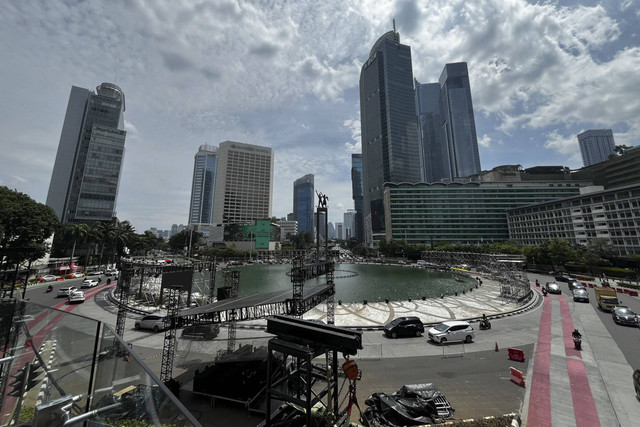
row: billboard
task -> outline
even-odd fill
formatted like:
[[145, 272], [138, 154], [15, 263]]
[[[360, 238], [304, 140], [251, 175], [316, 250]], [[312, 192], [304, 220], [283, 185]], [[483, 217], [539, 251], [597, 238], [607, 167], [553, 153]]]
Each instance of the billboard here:
[[270, 241], [280, 241], [280, 231], [279, 227], [272, 225], [270, 220], [257, 220], [255, 225], [239, 225], [235, 224], [229, 225], [225, 225], [224, 230], [224, 242], [243, 241], [251, 241], [255, 242], [255, 249], [264, 249], [268, 250]]
[[178, 289], [184, 291], [191, 292], [193, 277], [193, 270], [182, 270], [184, 271], [163, 272], [161, 276], [161, 288], [167, 288]]

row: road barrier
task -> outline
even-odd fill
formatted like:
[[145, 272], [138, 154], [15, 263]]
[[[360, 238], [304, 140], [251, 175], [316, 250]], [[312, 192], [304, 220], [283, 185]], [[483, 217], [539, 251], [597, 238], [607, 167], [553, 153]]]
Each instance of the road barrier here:
[[525, 381], [524, 376], [522, 372], [513, 367], [510, 367], [511, 381], [517, 384], [524, 387], [525, 385]]
[[524, 362], [525, 360], [525, 355], [523, 350], [514, 348], [508, 348], [508, 358], [511, 360], [515, 361]]

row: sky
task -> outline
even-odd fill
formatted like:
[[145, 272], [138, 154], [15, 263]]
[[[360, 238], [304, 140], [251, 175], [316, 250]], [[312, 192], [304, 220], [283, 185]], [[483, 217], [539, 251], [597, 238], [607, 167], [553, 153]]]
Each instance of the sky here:
[[576, 169], [583, 166], [576, 135], [586, 129], [612, 128], [617, 146], [640, 144], [640, 0], [566, 1], [484, 0], [334, 0], [208, 1], [76, 0], [4, 0], [0, 8], [0, 184], [27, 194], [37, 201], [45, 203], [71, 86], [94, 89], [102, 82], [116, 83], [125, 92], [126, 149], [117, 203], [117, 218], [130, 221], [139, 234], [152, 226], [162, 230], [187, 221], [194, 157], [200, 145], [230, 140], [274, 148], [273, 216], [280, 218], [293, 211], [293, 181], [309, 173], [315, 174], [315, 189], [329, 196], [329, 221], [341, 223], [345, 210], [353, 208], [350, 177], [351, 153], [360, 153], [359, 73], [374, 42], [395, 23], [402, 43], [411, 46], [414, 77], [422, 83], [437, 82], [445, 63], [464, 61], [468, 63], [482, 170], [489, 170], [499, 165], [518, 164], [522, 166], [561, 165]]

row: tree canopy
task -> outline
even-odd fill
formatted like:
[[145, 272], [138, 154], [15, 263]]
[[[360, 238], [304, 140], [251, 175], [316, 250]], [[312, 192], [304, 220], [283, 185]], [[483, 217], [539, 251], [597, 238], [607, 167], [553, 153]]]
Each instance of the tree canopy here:
[[59, 223], [58, 219], [53, 209], [41, 203], [36, 202], [27, 195], [3, 186], [0, 190], [0, 261], [4, 260], [7, 264], [14, 264], [29, 260], [35, 260], [43, 256], [48, 251], [47, 239], [51, 237]]

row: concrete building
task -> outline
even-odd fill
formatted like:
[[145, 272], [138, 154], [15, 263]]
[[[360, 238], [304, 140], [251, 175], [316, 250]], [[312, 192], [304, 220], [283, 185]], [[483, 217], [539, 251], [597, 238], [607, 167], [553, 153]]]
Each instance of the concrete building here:
[[401, 44], [399, 34], [393, 29], [379, 38], [371, 49], [369, 57], [362, 67], [359, 81], [362, 147], [363, 209], [363, 223], [370, 228], [364, 232], [365, 245], [373, 245], [373, 241], [384, 235], [385, 225], [383, 198], [383, 185], [387, 182], [406, 182], [413, 183], [421, 181], [421, 176], [413, 81], [411, 50], [409, 46]]
[[124, 127], [125, 95], [119, 87], [110, 83], [103, 83], [97, 87], [95, 92], [80, 87], [72, 86], [46, 201], [47, 205], [53, 208], [62, 223], [105, 221], [113, 221], [116, 214], [116, 204], [123, 159], [126, 134]]
[[385, 201], [386, 239], [404, 240], [411, 244], [434, 244], [440, 242], [475, 244], [506, 240], [510, 237], [507, 219], [507, 211], [517, 207], [569, 197], [579, 194], [581, 187], [590, 184], [586, 182], [534, 182], [512, 181], [513, 182], [417, 183], [386, 184], [384, 191]]
[[587, 130], [577, 135], [584, 166], [590, 166], [608, 160], [609, 156], [614, 153], [615, 143], [612, 130], [610, 129], [600, 129], [598, 130]]
[[280, 241], [284, 241], [288, 239], [288, 236], [294, 236], [298, 234], [298, 225], [297, 221], [280, 220], [275, 223], [280, 227], [281, 232]]
[[348, 209], [343, 215], [344, 232], [343, 239], [347, 240], [355, 237], [355, 227], [356, 211], [352, 209]]
[[607, 239], [620, 255], [640, 254], [640, 184], [604, 190], [593, 191], [593, 188], [585, 189], [578, 195], [542, 203], [526, 205], [508, 210], [507, 217], [510, 237], [524, 245], [536, 245], [555, 238], [565, 239], [572, 245], [587, 245], [592, 239]]
[[608, 189], [636, 184], [640, 184], [640, 147], [633, 147], [621, 155], [599, 163], [574, 171], [572, 174], [576, 179], [587, 179], [592, 180], [595, 185], [600, 185]]
[[274, 158], [272, 148], [230, 141], [221, 142], [218, 149], [218, 161], [215, 191], [213, 224], [247, 224], [258, 219], [270, 218], [272, 209], [273, 175]]
[[344, 226], [344, 224], [340, 222], [336, 222], [338, 223], [335, 223], [335, 234], [334, 238], [338, 239], [343, 240], [345, 239]]
[[314, 174], [308, 174], [294, 181], [293, 188], [293, 218], [298, 224], [298, 232], [313, 232], [314, 228], [313, 218], [315, 194], [314, 185]]
[[189, 226], [200, 224], [213, 224], [213, 215], [218, 158], [217, 153], [217, 147], [205, 144], [200, 146], [198, 151], [194, 157], [194, 168], [192, 182], [192, 188], [190, 201], [189, 218], [188, 222]]

